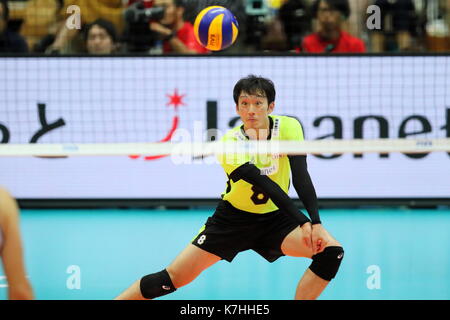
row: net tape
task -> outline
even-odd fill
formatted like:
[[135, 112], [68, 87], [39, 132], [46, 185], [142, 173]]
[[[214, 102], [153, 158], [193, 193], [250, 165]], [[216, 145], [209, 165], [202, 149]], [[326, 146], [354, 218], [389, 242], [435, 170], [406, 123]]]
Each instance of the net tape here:
[[6, 144], [0, 145], [0, 156], [93, 156], [118, 156], [141, 155], [155, 156], [162, 155], [187, 155], [195, 157], [235, 153], [260, 154], [300, 155], [311, 154], [335, 154], [354, 153], [358, 154], [369, 153], [418, 153], [441, 152], [450, 152], [450, 138], [440, 139], [381, 139], [365, 140], [361, 139], [341, 140], [286, 141], [264, 141], [212, 142], [174, 143], [170, 142], [158, 143], [138, 143], [80, 144]]

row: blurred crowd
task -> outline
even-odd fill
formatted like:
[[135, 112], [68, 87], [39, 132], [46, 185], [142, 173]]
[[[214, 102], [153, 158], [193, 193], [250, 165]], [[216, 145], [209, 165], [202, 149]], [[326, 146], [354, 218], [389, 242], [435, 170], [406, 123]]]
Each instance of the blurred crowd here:
[[[320, 53], [441, 52], [450, 52], [450, 0], [159, 0], [0, 0], [0, 53], [25, 53], [55, 55], [72, 54], [144, 54], [155, 55], [175, 53], [203, 54], [277, 52]], [[239, 36], [237, 42], [224, 52], [211, 53], [198, 44], [194, 35], [193, 23], [198, 13], [204, 8], [211, 5], [220, 5], [228, 8], [235, 14], [239, 24]]]

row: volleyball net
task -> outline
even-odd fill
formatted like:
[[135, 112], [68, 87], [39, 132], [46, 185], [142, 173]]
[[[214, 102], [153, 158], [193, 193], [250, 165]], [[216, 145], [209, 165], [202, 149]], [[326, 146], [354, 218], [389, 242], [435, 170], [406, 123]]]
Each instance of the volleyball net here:
[[[334, 198], [351, 197], [428, 197], [437, 198], [448, 197], [448, 165], [450, 150], [450, 57], [444, 56], [334, 56], [224, 57], [77, 57], [0, 58], [0, 180], [22, 198], [216, 198], [223, 190], [223, 173], [219, 166], [212, 165], [222, 153], [253, 154], [311, 154], [308, 163], [320, 197]], [[241, 141], [233, 144], [219, 141], [228, 130], [241, 124], [233, 97], [233, 87], [239, 79], [253, 73], [270, 79], [275, 83], [276, 93], [274, 114], [294, 117], [302, 124], [305, 142], [279, 141]], [[328, 182], [341, 181], [340, 189]], [[206, 188], [199, 188], [200, 181]]]
[[[416, 152], [449, 151], [450, 123], [450, 57], [440, 56], [416, 57], [290, 57], [217, 57], [87, 58], [1, 58], [0, 115], [0, 156], [53, 155], [109, 155], [190, 153], [194, 156], [222, 152], [224, 147], [217, 139], [229, 129], [240, 124], [232, 94], [234, 84], [242, 77], [253, 74], [269, 78], [274, 82], [277, 91], [274, 114], [293, 116], [301, 122], [307, 141], [302, 143], [277, 143], [280, 153], [293, 154], [317, 153]], [[246, 143], [241, 147], [251, 152], [256, 148]]]

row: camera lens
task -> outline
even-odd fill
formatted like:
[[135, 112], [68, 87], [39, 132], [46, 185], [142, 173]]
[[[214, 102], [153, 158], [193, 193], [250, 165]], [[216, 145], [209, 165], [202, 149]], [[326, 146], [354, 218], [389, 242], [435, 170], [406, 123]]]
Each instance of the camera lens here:
[[263, 5], [262, 6], [262, 1], [253, 1], [253, 8], [256, 9], [261, 9]]

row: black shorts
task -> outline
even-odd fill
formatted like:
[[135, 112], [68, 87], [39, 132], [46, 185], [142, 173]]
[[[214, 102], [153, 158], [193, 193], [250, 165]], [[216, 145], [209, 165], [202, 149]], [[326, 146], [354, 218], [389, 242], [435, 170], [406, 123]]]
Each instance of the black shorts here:
[[281, 245], [286, 236], [300, 225], [295, 219], [280, 211], [263, 214], [256, 214], [238, 210], [226, 201], [220, 201], [213, 215], [207, 219], [206, 223], [199, 233], [191, 243], [206, 251], [216, 255], [229, 262], [231, 262], [238, 253], [247, 250], [253, 250], [270, 262], [273, 262], [284, 255], [281, 250]]

